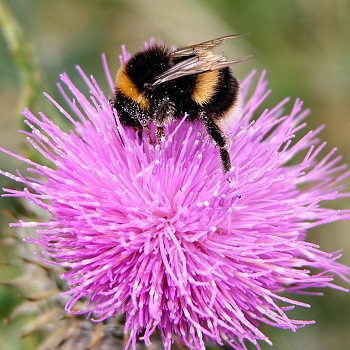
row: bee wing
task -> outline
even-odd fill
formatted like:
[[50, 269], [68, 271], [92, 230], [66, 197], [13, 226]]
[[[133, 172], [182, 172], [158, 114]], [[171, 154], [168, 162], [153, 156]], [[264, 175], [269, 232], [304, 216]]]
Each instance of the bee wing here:
[[188, 46], [177, 50], [172, 53], [171, 55], [173, 58], [177, 58], [186, 56], [190, 56], [195, 54], [199, 51], [210, 51], [216, 47], [217, 46], [221, 45], [224, 41], [229, 39], [238, 37], [245, 34], [236, 34], [234, 35], [230, 35], [221, 37], [207, 41], [201, 43]]
[[175, 65], [168, 70], [154, 78], [153, 82], [148, 85], [153, 87], [162, 84], [162, 83], [186, 76], [210, 71], [219, 70], [232, 65], [246, 60], [253, 56], [246, 56], [242, 58], [237, 60], [229, 61], [226, 57], [222, 55], [218, 55], [214, 54], [209, 51], [198, 51], [195, 56], [180, 62]]

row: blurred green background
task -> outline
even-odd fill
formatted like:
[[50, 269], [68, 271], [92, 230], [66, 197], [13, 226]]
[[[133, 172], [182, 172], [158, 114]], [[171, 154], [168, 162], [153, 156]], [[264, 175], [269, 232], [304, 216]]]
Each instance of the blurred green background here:
[[[320, 137], [328, 142], [328, 151], [336, 145], [346, 164], [350, 162], [350, 0], [297, 0], [291, 1], [269, 0], [230, 1], [218, 0], [143, 1], [139, 0], [114, 1], [110, 0], [9, 0], [0, 2], [0, 19], [3, 31], [0, 37], [0, 145], [12, 151], [25, 155], [23, 148], [24, 137], [16, 131], [22, 127], [21, 110], [27, 105], [35, 112], [44, 111], [54, 118], [58, 115], [41, 94], [45, 91], [62, 101], [55, 86], [61, 72], [65, 71], [75, 80], [79, 77], [74, 66], [80, 64], [87, 74], [93, 74], [108, 95], [108, 90], [101, 65], [100, 54], [105, 51], [112, 71], [116, 71], [119, 66], [120, 45], [125, 44], [130, 52], [135, 52], [151, 37], [160, 38], [169, 44], [182, 45], [195, 43], [233, 33], [249, 33], [249, 35], [226, 43], [224, 47], [225, 54], [234, 59], [249, 54], [255, 55], [253, 59], [234, 67], [236, 76], [241, 79], [253, 69], [268, 69], [267, 77], [273, 92], [265, 104], [268, 109], [288, 95], [293, 99], [300, 97], [313, 112], [308, 120], [308, 130], [325, 123], [326, 127]], [[293, 315], [297, 318], [316, 320], [316, 324], [297, 331], [297, 333], [264, 327], [264, 331], [274, 343], [273, 349], [327, 350], [332, 349], [347, 350], [350, 346], [350, 294], [326, 289], [324, 298], [312, 297], [300, 297], [313, 305], [309, 310], [297, 310]], [[340, 222], [310, 231], [309, 240], [320, 244], [323, 250], [333, 251], [343, 247], [344, 255], [341, 261], [350, 266], [350, 222]], [[36, 344], [19, 338], [20, 321], [8, 325], [0, 324], [0, 346], [1, 350], [26, 349], [36, 349]], [[19, 301], [16, 289], [0, 285], [0, 317], [5, 318]], [[12, 218], [8, 211], [20, 210], [17, 204], [7, 199], [1, 199], [0, 205], [1, 235], [6, 236], [10, 231], [7, 227]], [[11, 269], [4, 263], [12, 259], [16, 253], [10, 249], [0, 249], [0, 280], [6, 280], [19, 271]], [[20, 162], [0, 154], [0, 169], [11, 171], [24, 166]], [[350, 207], [350, 200], [337, 203], [340, 208]], [[9, 186], [9, 181], [1, 177], [1, 187]], [[9, 13], [15, 18], [16, 24], [10, 20]], [[18, 31], [17, 39], [13, 37], [14, 29]], [[270, 349], [264, 343], [262, 349]]]

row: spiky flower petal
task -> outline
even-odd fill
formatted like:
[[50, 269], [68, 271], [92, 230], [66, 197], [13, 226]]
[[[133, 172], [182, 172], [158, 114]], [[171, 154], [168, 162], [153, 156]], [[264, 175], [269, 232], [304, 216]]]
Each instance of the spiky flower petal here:
[[[66, 311], [70, 313], [86, 314], [95, 321], [105, 320], [123, 312], [126, 316], [125, 330], [130, 332], [128, 346], [136, 350], [136, 341], [141, 334], [146, 344], [150, 344], [150, 337], [156, 329], [160, 330], [165, 349], [169, 350], [176, 337], [191, 350], [205, 349], [204, 341], [227, 342], [235, 349], [246, 349], [245, 340], [251, 341], [259, 349], [258, 339], [271, 343], [258, 327], [263, 323], [294, 330], [311, 322], [290, 319], [286, 312], [296, 305], [309, 306], [281, 295], [285, 291], [296, 293], [307, 292], [311, 288], [335, 287], [332, 283], [335, 274], [348, 281], [350, 269], [338, 263], [339, 253], [325, 253], [316, 245], [306, 241], [306, 230], [319, 225], [350, 218], [350, 210], [334, 210], [320, 205], [349, 195], [341, 192], [343, 179], [349, 175], [333, 150], [321, 160], [316, 159], [326, 143], [318, 144], [317, 136], [321, 128], [307, 133], [297, 142], [293, 137], [306, 125], [302, 122], [309, 112], [302, 110], [302, 103], [297, 99], [289, 113], [283, 114], [287, 99], [259, 116], [257, 111], [269, 93], [263, 72], [255, 90], [248, 96], [254, 74], [249, 75], [242, 84], [245, 99], [242, 119], [232, 128], [230, 152], [234, 167], [224, 177], [221, 170], [217, 147], [209, 140], [202, 123], [192, 124], [184, 119], [167, 127], [167, 139], [158, 147], [141, 140], [133, 129], [123, 128], [98, 84], [93, 78], [89, 78], [78, 68], [91, 93], [87, 98], [64, 73], [60, 78], [73, 97], [68, 97], [64, 89], [59, 87], [69, 106], [67, 111], [49, 96], [50, 100], [72, 124], [72, 131], [64, 132], [42, 112], [38, 118], [27, 109], [23, 113], [31, 132], [25, 132], [27, 139], [54, 166], [48, 167], [3, 150], [29, 165], [29, 170], [35, 177], [1, 173], [25, 185], [24, 191], [5, 189], [6, 196], [24, 197], [51, 213], [50, 220], [42, 222], [19, 222], [13, 226], [37, 227], [38, 238], [29, 238], [43, 248], [39, 258], [67, 269], [62, 276], [68, 283]], [[87, 302], [79, 311], [74, 307], [82, 300]], [[292, 161], [297, 154], [304, 154], [301, 162]], [[106, 70], [112, 89], [112, 80]]]

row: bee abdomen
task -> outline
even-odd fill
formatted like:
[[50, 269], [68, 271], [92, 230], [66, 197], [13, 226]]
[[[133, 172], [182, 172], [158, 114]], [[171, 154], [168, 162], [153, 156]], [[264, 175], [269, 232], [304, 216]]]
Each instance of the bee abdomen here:
[[194, 87], [192, 93], [192, 98], [197, 104], [202, 106], [208, 103], [216, 93], [217, 89], [216, 88], [219, 81], [219, 71], [210, 71], [208, 72], [201, 73], [196, 76]]
[[216, 86], [210, 99], [205, 105], [205, 109], [208, 114], [212, 116], [212, 118], [217, 119], [224, 117], [225, 114], [239, 103], [240, 91], [239, 84], [236, 78], [232, 74], [230, 68], [225, 68], [221, 70], [216, 72], [218, 74], [218, 78]]

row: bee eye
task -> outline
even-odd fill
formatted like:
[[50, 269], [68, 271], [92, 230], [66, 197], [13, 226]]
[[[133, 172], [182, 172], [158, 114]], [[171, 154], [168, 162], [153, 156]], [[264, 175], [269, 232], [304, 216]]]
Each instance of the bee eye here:
[[143, 86], [145, 90], [151, 91], [149, 90], [154, 90], [155, 87], [151, 84], [149, 83], [145, 83]]

